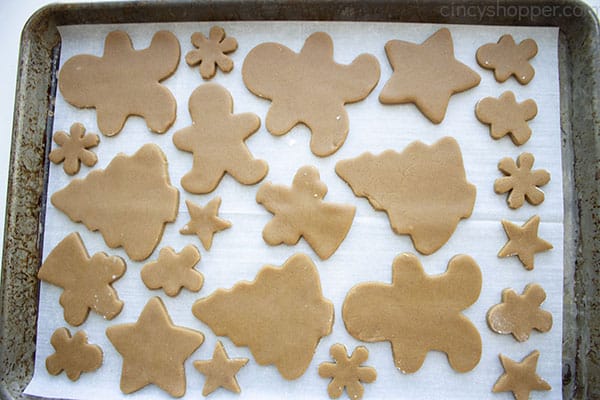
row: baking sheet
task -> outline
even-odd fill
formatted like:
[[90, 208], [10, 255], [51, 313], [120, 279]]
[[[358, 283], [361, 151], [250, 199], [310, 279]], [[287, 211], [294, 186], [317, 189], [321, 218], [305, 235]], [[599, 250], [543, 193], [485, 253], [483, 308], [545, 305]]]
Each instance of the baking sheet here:
[[[79, 231], [90, 254], [101, 250], [127, 259], [129, 272], [114, 285], [126, 305], [119, 317], [107, 322], [93, 313], [81, 327], [104, 352], [104, 365], [95, 373], [82, 375], [78, 382], [71, 383], [64, 374], [55, 378], [45, 371], [44, 360], [54, 351], [48, 341], [55, 328], [66, 326], [58, 300], [62, 289], [41, 283], [35, 374], [25, 393], [39, 396], [68, 398], [123, 397], [118, 387], [122, 359], [103, 333], [109, 325], [135, 321], [148, 299], [158, 294], [163, 299], [175, 324], [203, 331], [207, 340], [186, 362], [187, 382], [186, 398], [199, 398], [205, 378], [194, 370], [191, 360], [210, 358], [217, 339], [210, 329], [191, 315], [191, 303], [221, 287], [228, 288], [243, 279], [252, 280], [263, 264], [281, 265], [289, 256], [300, 251], [309, 254], [319, 268], [324, 295], [334, 303], [336, 312], [333, 333], [321, 340], [309, 369], [300, 379], [290, 382], [281, 378], [274, 367], [257, 366], [247, 348], [237, 348], [226, 338], [221, 338], [231, 357], [248, 357], [252, 361], [237, 374], [244, 398], [325, 397], [328, 381], [317, 376], [317, 365], [330, 360], [329, 347], [338, 341], [350, 348], [362, 344], [371, 352], [367, 363], [378, 370], [377, 382], [365, 386], [365, 398], [431, 398], [443, 393], [445, 397], [466, 398], [487, 397], [502, 370], [497, 353], [519, 360], [537, 348], [541, 353], [538, 373], [555, 388], [550, 392], [534, 392], [533, 398], [561, 398], [561, 376], [563, 207], [556, 28], [447, 26], [453, 35], [456, 57], [482, 75], [480, 86], [452, 97], [444, 123], [434, 126], [411, 105], [382, 106], [376, 99], [391, 73], [383, 47], [390, 38], [420, 43], [442, 26], [425, 24], [286, 22], [222, 22], [227, 33], [238, 40], [239, 48], [232, 56], [236, 68], [229, 74], [218, 73], [212, 81], [224, 85], [234, 97], [234, 113], [253, 112], [264, 118], [271, 102], [254, 97], [243, 85], [240, 69], [245, 55], [256, 45], [266, 41], [278, 41], [298, 52], [310, 33], [322, 30], [333, 36], [335, 61], [346, 64], [363, 51], [376, 55], [381, 65], [381, 80], [367, 100], [347, 106], [351, 130], [344, 146], [332, 156], [322, 159], [315, 156], [308, 149], [309, 130], [300, 126], [281, 138], [270, 135], [263, 126], [246, 142], [255, 157], [267, 160], [270, 168], [266, 181], [289, 185], [298, 167], [308, 164], [317, 166], [329, 190], [326, 200], [357, 205], [356, 219], [346, 239], [332, 258], [322, 262], [303, 240], [296, 246], [269, 247], [262, 241], [261, 230], [272, 216], [254, 201], [258, 186], [242, 186], [227, 176], [213, 194], [198, 196], [181, 191], [180, 212], [176, 222], [168, 225], [160, 245], [148, 261], [156, 259], [159, 249], [169, 244], [179, 251], [189, 242], [199, 246], [203, 258], [197, 268], [206, 278], [200, 293], [183, 292], [173, 300], [159, 291], [147, 291], [138, 274], [143, 263], [131, 262], [121, 249], [108, 249], [98, 232], [89, 232], [83, 225], [71, 223], [65, 215], [48, 204], [43, 259], [69, 232]], [[334, 173], [335, 162], [369, 151], [377, 153], [389, 148], [400, 150], [416, 139], [430, 144], [447, 135], [455, 137], [461, 146], [468, 179], [477, 186], [477, 198], [472, 218], [461, 222], [449, 242], [432, 256], [418, 256], [429, 274], [442, 273], [453, 254], [469, 253], [482, 269], [484, 283], [479, 301], [465, 311], [482, 335], [483, 351], [479, 365], [470, 373], [458, 374], [450, 368], [443, 353], [430, 352], [422, 368], [415, 374], [403, 375], [394, 368], [389, 342], [364, 344], [347, 335], [340, 315], [344, 296], [354, 284], [370, 280], [390, 282], [392, 258], [403, 251], [416, 253], [408, 237], [392, 234], [386, 214], [374, 211], [365, 199], [354, 197], [349, 187]], [[112, 138], [102, 137], [97, 151], [99, 161], [95, 168], [104, 168], [118, 152], [132, 154], [146, 142], [157, 143], [167, 155], [172, 183], [180, 189], [179, 179], [190, 169], [192, 156], [176, 149], [170, 140], [174, 132], [191, 124], [186, 102], [194, 89], [203, 82], [197, 68], [188, 68], [182, 57], [193, 48], [188, 39], [193, 31], [207, 33], [213, 23], [94, 25], [60, 27], [62, 40], [61, 63], [79, 53], [102, 55], [105, 34], [117, 28], [129, 32], [136, 49], [147, 47], [154, 32], [165, 28], [175, 33], [181, 42], [182, 60], [176, 73], [164, 82], [179, 101], [175, 125], [162, 136], [150, 132], [141, 118], [130, 118], [120, 134]], [[543, 308], [553, 313], [554, 325], [550, 333], [534, 333], [526, 343], [518, 343], [509, 335], [496, 335], [488, 329], [484, 317], [489, 307], [499, 302], [501, 290], [510, 286], [520, 293], [527, 283], [539, 282], [549, 295]], [[496, 142], [489, 137], [488, 127], [475, 120], [474, 104], [482, 97], [499, 95], [507, 89], [516, 92], [518, 102], [531, 97], [538, 103], [538, 115], [530, 124], [534, 133], [528, 143], [516, 148], [508, 138]], [[515, 157], [525, 150], [536, 155], [535, 167], [550, 170], [553, 180], [543, 188], [547, 199], [537, 208], [527, 204], [517, 211], [507, 208], [504, 197], [493, 193], [493, 180], [501, 175], [495, 166], [501, 157]], [[537, 73], [530, 85], [522, 86], [512, 79], [499, 85], [491, 72], [480, 68], [475, 61], [475, 50], [482, 44], [495, 41], [504, 33], [512, 33], [517, 41], [530, 37], [537, 41], [540, 53], [531, 61]], [[555, 245], [553, 250], [536, 255], [536, 269], [527, 272], [516, 258], [499, 259], [495, 256], [506, 240], [499, 219], [522, 223], [535, 213], [541, 216], [540, 236]], [[184, 199], [203, 204], [218, 194], [222, 197], [221, 216], [233, 222], [233, 228], [216, 235], [211, 251], [206, 253], [194, 236], [182, 236], [177, 232], [189, 219]], [[67, 130], [74, 121], [82, 122], [92, 132], [97, 132], [95, 111], [72, 108], [57, 92], [54, 130]], [[69, 180], [60, 166], [51, 165], [48, 194], [65, 186]], [[166, 394], [153, 385], [127, 397], [152, 398]], [[210, 396], [224, 398], [236, 396], [222, 390]], [[84, 166], [77, 177], [82, 177], [90, 170]], [[494, 397], [510, 399], [508, 392]]]

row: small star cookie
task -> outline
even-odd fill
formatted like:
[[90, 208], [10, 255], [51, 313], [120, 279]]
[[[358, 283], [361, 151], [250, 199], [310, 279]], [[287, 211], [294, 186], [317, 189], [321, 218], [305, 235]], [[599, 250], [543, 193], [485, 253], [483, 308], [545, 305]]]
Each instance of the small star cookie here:
[[519, 155], [516, 163], [511, 157], [503, 158], [498, 165], [498, 169], [506, 176], [495, 180], [494, 191], [498, 194], [502, 194], [510, 192], [507, 198], [507, 202], [510, 208], [516, 209], [521, 207], [526, 199], [531, 205], [538, 205], [542, 203], [544, 199], [544, 192], [538, 188], [550, 182], [550, 175], [548, 171], [544, 170], [531, 170], [535, 160], [533, 154], [525, 152]]
[[498, 254], [498, 257], [503, 258], [516, 255], [527, 270], [532, 270], [534, 267], [534, 254], [549, 250], [553, 248], [551, 244], [544, 240], [538, 237], [538, 229], [540, 221], [540, 217], [536, 215], [528, 220], [522, 227], [505, 220], [501, 221], [504, 229], [509, 240], [502, 248]]
[[421, 112], [433, 123], [438, 124], [444, 119], [450, 98], [454, 94], [468, 90], [478, 85], [481, 77], [474, 71], [454, 57], [454, 52], [452, 38], [449, 29], [443, 28], [436, 32], [420, 45], [400, 40], [389, 40], [385, 46], [386, 54], [393, 69], [393, 74], [384, 87], [379, 97], [379, 101], [384, 104], [395, 104], [414, 103]]
[[516, 400], [528, 400], [531, 391], [548, 391], [552, 389], [550, 385], [545, 381], [536, 373], [537, 364], [540, 353], [536, 349], [520, 362], [516, 362], [500, 353], [499, 357], [505, 371], [496, 382], [492, 389], [494, 393], [511, 391]]
[[216, 74], [216, 65], [224, 72], [230, 72], [234, 65], [232, 59], [226, 55], [236, 50], [238, 46], [236, 39], [232, 37], [227, 37], [223, 28], [218, 26], [214, 26], [210, 29], [209, 38], [207, 38], [201, 33], [196, 32], [192, 34], [191, 39], [192, 44], [198, 49], [189, 51], [185, 58], [188, 65], [193, 66], [200, 64], [200, 73], [203, 79], [210, 79]]
[[89, 167], [94, 166], [98, 160], [96, 154], [87, 149], [97, 146], [100, 140], [98, 135], [91, 133], [86, 134], [84, 126], [80, 123], [73, 123], [70, 128], [70, 135], [62, 131], [56, 132], [53, 137], [54, 142], [60, 147], [52, 150], [49, 155], [49, 160], [55, 164], [58, 164], [64, 161], [63, 168], [64, 172], [70, 175], [74, 175], [79, 172], [81, 163]]
[[328, 393], [330, 398], [334, 399], [340, 397], [345, 388], [349, 398], [357, 400], [362, 398], [364, 391], [363, 385], [360, 382], [371, 383], [376, 380], [377, 374], [374, 368], [360, 365], [368, 359], [368, 351], [364, 346], [360, 346], [355, 349], [350, 357], [348, 357], [346, 347], [342, 344], [336, 343], [330, 349], [330, 353], [335, 362], [324, 362], [319, 365], [318, 371], [320, 376], [324, 378], [332, 378], [328, 386]]
[[58, 375], [64, 370], [68, 378], [72, 381], [78, 380], [82, 372], [91, 372], [96, 370], [102, 365], [103, 355], [101, 348], [96, 345], [88, 344], [87, 336], [84, 331], [77, 331], [73, 337], [67, 328], [59, 328], [53, 334], [51, 338], [51, 343], [56, 352], [46, 359], [46, 368], [51, 375]]
[[486, 69], [493, 69], [495, 78], [499, 82], [504, 82], [512, 75], [516, 78], [519, 83], [524, 85], [530, 82], [534, 78], [535, 70], [528, 61], [537, 54], [538, 48], [536, 42], [532, 39], [525, 39], [517, 45], [510, 34], [506, 34], [501, 36], [497, 43], [489, 43], [482, 46], [476, 51], [476, 58], [479, 65]]
[[218, 210], [221, 204], [221, 197], [215, 197], [203, 207], [195, 204], [188, 200], [185, 201], [190, 215], [190, 220], [179, 232], [184, 235], [197, 235], [206, 250], [210, 250], [212, 243], [214, 234], [218, 232], [229, 228], [232, 226], [231, 222], [225, 220], [218, 217]]
[[212, 393], [220, 387], [224, 388], [235, 393], [240, 393], [241, 390], [235, 376], [240, 369], [250, 361], [246, 358], [240, 358], [230, 359], [221, 342], [222, 341], [218, 341], [211, 360], [201, 361], [194, 361], [194, 367], [206, 377], [205, 383], [203, 389], [202, 395], [207, 396]]
[[157, 260], [147, 264], [141, 269], [141, 276], [144, 283], [149, 289], [158, 289], [162, 288], [167, 295], [172, 297], [177, 296], [183, 287], [191, 291], [198, 292], [201, 288], [204, 281], [204, 276], [193, 268], [199, 262], [201, 257], [197, 248], [192, 245], [187, 245], [180, 253], [176, 253], [171, 247], [166, 247], [161, 249]]

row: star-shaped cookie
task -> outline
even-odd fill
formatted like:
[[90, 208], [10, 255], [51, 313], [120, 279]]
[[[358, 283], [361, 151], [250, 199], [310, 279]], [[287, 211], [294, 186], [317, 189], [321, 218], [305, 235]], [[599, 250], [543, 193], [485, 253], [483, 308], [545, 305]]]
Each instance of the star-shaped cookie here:
[[120, 387], [122, 392], [126, 394], [132, 393], [150, 384], [156, 385], [174, 397], [180, 397], [185, 394], [186, 384], [184, 361], [204, 342], [204, 335], [197, 331], [182, 327], [175, 326], [172, 322], [162, 301], [158, 296], [149, 300], [136, 322], [107, 327], [106, 334], [111, 342], [123, 358], [123, 363]]
[[391, 40], [386, 43], [385, 48], [388, 59], [393, 69], [393, 74], [384, 87], [379, 97], [380, 102], [384, 104], [397, 104], [414, 103], [423, 114], [435, 124], [441, 123], [444, 118], [451, 95], [470, 89], [478, 85], [480, 81], [480, 77], [477, 73], [454, 57], [454, 52], [452, 38], [449, 30], [444, 28], [439, 30], [421, 44], [416, 44], [399, 40]]
[[235, 393], [240, 393], [240, 388], [235, 376], [240, 369], [247, 364], [248, 358], [238, 358], [230, 359], [227, 354], [221, 342], [218, 341], [211, 360], [199, 361], [194, 361], [194, 367], [206, 377], [205, 383], [203, 389], [202, 396], [207, 396], [220, 387], [222, 387]]
[[230, 228], [233, 225], [229, 221], [222, 219], [217, 216], [221, 201], [221, 197], [215, 197], [203, 207], [195, 204], [190, 201], [186, 200], [186, 204], [190, 215], [190, 220], [179, 232], [184, 235], [190, 235], [194, 234], [198, 236], [206, 250], [210, 250], [212, 243], [214, 234], [220, 231]]
[[551, 386], [536, 373], [537, 364], [540, 353], [536, 349], [520, 362], [516, 362], [501, 354], [499, 356], [505, 372], [498, 380], [492, 388], [493, 393], [512, 391], [516, 400], [528, 400], [531, 391], [547, 391], [551, 390]]
[[509, 240], [502, 248], [497, 256], [503, 258], [516, 255], [527, 270], [532, 270], [534, 267], [534, 254], [554, 248], [550, 243], [538, 237], [538, 230], [540, 221], [540, 217], [536, 215], [528, 220], [525, 224], [520, 227], [517, 225], [505, 220], [501, 221]]

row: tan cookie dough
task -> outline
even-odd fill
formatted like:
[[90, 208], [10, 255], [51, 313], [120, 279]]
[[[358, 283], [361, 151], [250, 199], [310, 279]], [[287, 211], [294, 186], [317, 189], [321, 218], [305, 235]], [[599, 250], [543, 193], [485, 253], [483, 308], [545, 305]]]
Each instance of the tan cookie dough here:
[[540, 205], [544, 200], [544, 192], [538, 188], [547, 184], [550, 180], [550, 173], [545, 170], [532, 170], [533, 164], [535, 160], [531, 153], [523, 153], [517, 157], [517, 163], [510, 157], [503, 158], [498, 165], [498, 169], [506, 176], [495, 180], [494, 191], [499, 194], [509, 193], [507, 200], [509, 207], [515, 209], [520, 208], [526, 199], [531, 205]]
[[150, 384], [154, 384], [174, 397], [182, 397], [186, 390], [186, 380], [184, 362], [204, 342], [204, 335], [197, 331], [183, 327], [175, 326], [172, 322], [162, 301], [158, 296], [149, 300], [138, 318], [137, 322], [111, 326], [106, 329], [106, 334], [113, 345], [123, 358], [123, 363], [120, 387], [122, 392], [126, 394], [132, 393]]
[[291, 380], [296, 379], [303, 375], [310, 363], [321, 337], [329, 335], [332, 329], [334, 314], [333, 304], [323, 297], [318, 272], [310, 258], [303, 254], [295, 254], [280, 267], [268, 265], [262, 268], [253, 282], [239, 282], [230, 290], [219, 289], [208, 297], [196, 301], [192, 308], [193, 315], [206, 324], [219, 336], [227, 336], [238, 346], [248, 346], [259, 366], [274, 364], [285, 379]]
[[236, 50], [238, 46], [236, 39], [232, 37], [227, 37], [223, 28], [218, 26], [214, 26], [210, 29], [209, 38], [207, 38], [201, 33], [196, 32], [192, 34], [191, 39], [192, 44], [197, 48], [188, 52], [185, 58], [188, 65], [193, 66], [200, 65], [200, 73], [203, 79], [211, 79], [216, 73], [216, 65], [224, 72], [230, 72], [234, 66], [232, 59], [226, 55]]
[[101, 252], [95, 254], [90, 258], [86, 249], [78, 233], [71, 233], [60, 242], [50, 253], [42, 265], [37, 276], [41, 280], [60, 287], [64, 289], [59, 301], [64, 310], [64, 318], [71, 325], [78, 326], [84, 323], [91, 309], [106, 319], [111, 320], [121, 312], [123, 304], [111, 284], [120, 278], [125, 273], [126, 267], [124, 260], [117, 256], [109, 256], [105, 253]]
[[547, 332], [551, 329], [553, 320], [551, 313], [540, 308], [546, 297], [546, 293], [540, 285], [535, 284], [531, 284], [526, 286], [522, 295], [518, 295], [513, 289], [505, 289], [502, 293], [502, 302], [490, 308], [487, 314], [487, 322], [491, 330], [497, 333], [504, 334], [512, 334], [517, 341], [522, 342], [527, 340], [532, 330], [535, 329], [541, 332]]
[[532, 132], [527, 122], [537, 116], [537, 106], [534, 100], [530, 99], [524, 101], [520, 103], [517, 102], [514, 94], [510, 91], [505, 91], [498, 99], [491, 97], [487, 97], [482, 99], [477, 103], [475, 111], [477, 119], [482, 123], [490, 125], [490, 134], [493, 139], [497, 140], [507, 135], [509, 135], [514, 144], [519, 146], [527, 142], [531, 136]]
[[537, 364], [540, 354], [536, 349], [520, 362], [517, 362], [501, 354], [499, 356], [505, 372], [498, 380], [493, 387], [492, 392], [496, 393], [501, 392], [512, 392], [516, 400], [529, 400], [531, 391], [549, 391], [553, 388], [536, 373]]
[[378, 155], [367, 153], [353, 159], [341, 160], [336, 165], [336, 173], [349, 184], [356, 196], [366, 197], [375, 209], [386, 211], [392, 228], [398, 234], [409, 234], [416, 249], [420, 252], [427, 255], [436, 251], [448, 241], [461, 219], [470, 217], [475, 203], [476, 187], [467, 181], [460, 149], [456, 140], [447, 136], [430, 146], [418, 141], [410, 144], [400, 153], [388, 150]]
[[54, 193], [51, 198], [52, 205], [67, 214], [73, 222], [82, 222], [91, 231], [99, 230], [108, 246], [112, 248], [122, 246], [130, 258], [135, 261], [141, 261], [149, 257], [159, 242], [166, 223], [174, 221], [177, 214], [179, 198], [179, 191], [170, 184], [165, 155], [156, 144], [145, 144], [132, 157], [121, 153], [111, 161], [105, 170], [94, 170], [83, 179], [74, 179], [64, 188]]
[[304, 166], [297, 171], [291, 188], [266, 182], [258, 190], [256, 200], [275, 216], [263, 229], [263, 238], [269, 245], [278, 245], [282, 243], [294, 246], [302, 236], [313, 249], [321, 259], [327, 259], [335, 252], [345, 238], [352, 224], [356, 208], [351, 205], [323, 202], [328, 187], [321, 181], [318, 170], [312, 166]]
[[502, 258], [514, 256], [517, 256], [525, 268], [528, 270], [534, 269], [534, 254], [552, 249], [553, 247], [550, 243], [538, 237], [538, 230], [540, 221], [540, 217], [535, 215], [526, 222], [521, 227], [506, 220], [501, 221], [504, 229], [508, 238], [507, 242], [498, 253], [498, 257]]
[[332, 378], [328, 386], [328, 394], [331, 399], [339, 398], [345, 389], [350, 399], [357, 400], [362, 398], [364, 391], [363, 385], [360, 382], [371, 383], [376, 380], [377, 374], [374, 368], [361, 365], [367, 360], [369, 352], [364, 346], [360, 346], [355, 349], [350, 357], [348, 357], [346, 347], [338, 343], [331, 346], [330, 353], [335, 362], [324, 362], [319, 365], [318, 371], [320, 376], [324, 378]]
[[494, 70], [495, 79], [499, 82], [504, 82], [512, 75], [516, 78], [519, 83], [524, 85], [530, 82], [535, 74], [535, 70], [528, 61], [537, 54], [538, 48], [536, 42], [532, 39], [526, 39], [522, 41], [517, 45], [510, 34], [506, 34], [501, 36], [497, 43], [489, 43], [482, 46], [476, 51], [476, 59], [480, 66], [486, 69]]
[[78, 108], [96, 108], [98, 128], [105, 136], [113, 136], [121, 131], [128, 117], [134, 115], [144, 118], [149, 129], [157, 133], [165, 133], [176, 119], [176, 100], [167, 87], [159, 83], [173, 74], [178, 66], [180, 55], [179, 43], [175, 35], [167, 31], [160, 31], [155, 34], [149, 47], [143, 50], [134, 50], [129, 35], [122, 31], [114, 31], [107, 34], [103, 56], [79, 55], [70, 58], [60, 69], [58, 82], [61, 93], [67, 102]]
[[343, 104], [357, 102], [367, 97], [379, 81], [380, 73], [379, 63], [373, 55], [361, 54], [348, 65], [337, 64], [333, 58], [333, 41], [327, 33], [317, 31], [307, 38], [301, 52], [297, 53], [278, 43], [264, 43], [257, 46], [248, 53], [243, 65], [242, 74], [245, 85], [251, 92], [260, 97], [273, 100], [266, 118], [266, 128], [274, 135], [280, 136], [286, 134], [295, 126], [301, 123], [306, 125], [311, 131], [310, 150], [317, 156], [328, 156], [337, 151], [343, 144], [349, 131], [349, 119]]
[[433, 123], [438, 124], [444, 119], [450, 98], [454, 94], [462, 92], [477, 86], [480, 81], [480, 76], [474, 71], [454, 57], [454, 49], [451, 35], [449, 29], [443, 28], [436, 32], [420, 45], [400, 40], [391, 40], [386, 43], [385, 50], [389, 61], [393, 69], [393, 74], [384, 87], [379, 97], [380, 102], [384, 104], [397, 104], [414, 103], [421, 112]]
[[218, 217], [218, 212], [221, 202], [221, 197], [215, 197], [207, 203], [205, 207], [199, 206], [186, 199], [186, 204], [190, 216], [190, 220], [179, 232], [184, 235], [197, 235], [206, 250], [210, 250], [212, 243], [214, 234], [221, 231], [229, 228], [232, 226], [231, 222]]
[[266, 161], [255, 159], [245, 144], [245, 140], [256, 132], [260, 126], [260, 119], [252, 113], [233, 114], [233, 100], [229, 92], [222, 86], [212, 83], [199, 86], [191, 95], [189, 101], [189, 111], [193, 121], [192, 125], [174, 133], [173, 142], [178, 149], [193, 153], [193, 168], [181, 180], [182, 187], [190, 193], [203, 194], [211, 192], [217, 187], [225, 173], [229, 173], [232, 177], [242, 184], [251, 185], [255, 184], [264, 178], [269, 170]]
[[375, 282], [362, 283], [355, 286], [349, 291], [343, 303], [342, 314], [347, 331], [356, 339], [369, 342], [390, 341], [396, 367], [404, 373], [413, 373], [420, 369], [428, 352], [434, 350], [446, 353], [451, 367], [458, 372], [466, 372], [472, 370], [480, 360], [482, 348], [481, 338], [477, 329], [473, 324], [461, 311], [476, 302], [480, 294], [482, 283], [481, 271], [475, 261], [467, 255], [458, 255], [452, 258], [445, 273], [435, 276], [428, 276], [416, 256], [404, 252], [394, 259], [391, 284]]
[[141, 271], [141, 276], [144, 283], [149, 289], [163, 289], [167, 295], [173, 297], [178, 295], [182, 288], [195, 292], [199, 291], [203, 285], [204, 279], [203, 275], [193, 268], [200, 261], [201, 257], [197, 248], [192, 245], [187, 245], [180, 253], [176, 253], [173, 248], [169, 247], [162, 248], [156, 261], [144, 265]]
[[216, 390], [221, 387], [235, 393], [240, 393], [241, 390], [235, 376], [240, 369], [250, 361], [246, 358], [240, 358], [230, 359], [221, 342], [222, 341], [218, 341], [211, 360], [201, 361], [194, 361], [194, 366], [196, 370], [205, 376], [205, 380], [202, 395], [207, 396]]
[[102, 365], [103, 355], [101, 348], [96, 345], [88, 344], [87, 334], [83, 331], [78, 331], [72, 338], [68, 328], [59, 328], [53, 334], [51, 338], [51, 344], [56, 351], [46, 359], [46, 367], [48, 372], [52, 375], [59, 375], [63, 370], [71, 381], [77, 381], [82, 373], [95, 371]]
[[86, 134], [84, 126], [80, 123], [75, 123], [71, 125], [69, 135], [65, 132], [61, 131], [56, 132], [53, 137], [54, 142], [59, 146], [50, 152], [49, 158], [54, 164], [58, 164], [64, 161], [63, 168], [64, 172], [70, 175], [78, 174], [81, 163], [89, 167], [94, 166], [98, 160], [96, 154], [87, 149], [97, 146], [100, 140], [98, 135], [91, 133]]

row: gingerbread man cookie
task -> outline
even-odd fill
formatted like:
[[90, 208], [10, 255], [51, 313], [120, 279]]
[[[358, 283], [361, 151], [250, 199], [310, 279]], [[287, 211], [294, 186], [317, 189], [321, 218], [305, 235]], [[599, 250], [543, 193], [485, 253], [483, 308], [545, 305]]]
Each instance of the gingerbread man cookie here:
[[493, 139], [497, 140], [507, 135], [509, 135], [514, 144], [519, 146], [527, 142], [531, 136], [532, 131], [527, 122], [532, 119], [537, 115], [537, 106], [534, 100], [529, 99], [517, 104], [514, 93], [510, 91], [505, 91], [498, 99], [491, 97], [487, 97], [482, 99], [477, 103], [475, 111], [477, 119], [482, 123], [490, 125], [490, 134]]
[[547, 332], [551, 329], [553, 319], [551, 313], [540, 308], [546, 297], [546, 293], [540, 285], [535, 284], [531, 284], [526, 286], [522, 295], [518, 295], [513, 289], [505, 289], [502, 293], [502, 302], [490, 308], [487, 314], [487, 321], [490, 328], [495, 332], [502, 334], [512, 334], [515, 339], [520, 342], [526, 341], [529, 337], [531, 331], [535, 329], [541, 332]]
[[118, 279], [125, 273], [126, 267], [124, 260], [116, 256], [109, 256], [105, 253], [101, 252], [95, 254], [90, 258], [84, 245], [78, 233], [72, 233], [65, 238], [51, 251], [38, 272], [37, 276], [41, 280], [63, 288], [59, 301], [64, 310], [64, 318], [70, 325], [77, 326], [83, 324], [87, 318], [89, 311], [92, 310], [106, 319], [111, 320], [120, 313], [123, 304], [111, 284]]
[[257, 193], [256, 200], [275, 216], [263, 229], [263, 238], [269, 245], [277, 245], [283, 243], [294, 246], [302, 236], [318, 255], [322, 259], [327, 259], [335, 252], [345, 238], [352, 224], [356, 208], [350, 205], [330, 203], [322, 201], [327, 192], [327, 187], [320, 179], [318, 170], [312, 166], [304, 166], [297, 171], [291, 188], [283, 186], [266, 183], [261, 186]]
[[193, 125], [178, 131], [173, 136], [173, 142], [178, 149], [193, 153], [193, 168], [181, 180], [182, 187], [190, 193], [201, 194], [212, 192], [218, 185], [226, 172], [239, 182], [246, 185], [252, 185], [262, 180], [268, 172], [267, 162], [253, 158], [244, 141], [256, 132], [260, 126], [260, 119], [253, 113], [233, 114], [233, 100], [228, 90], [217, 84], [209, 83], [198, 87], [191, 95], [189, 101], [189, 111], [193, 121]]
[[226, 55], [236, 50], [238, 46], [236, 39], [232, 37], [226, 37], [224, 29], [218, 26], [214, 26], [210, 29], [209, 38], [207, 38], [201, 33], [196, 32], [192, 34], [191, 39], [192, 44], [197, 48], [186, 53], [186, 63], [190, 66], [200, 65], [200, 73], [203, 79], [210, 79], [216, 74], [216, 65], [224, 72], [230, 72], [234, 65], [232, 59]]
[[52, 375], [59, 375], [63, 370], [71, 381], [77, 381], [82, 373], [95, 371], [102, 365], [103, 355], [101, 348], [96, 345], [88, 344], [87, 334], [83, 331], [78, 331], [72, 338], [68, 328], [59, 328], [53, 334], [51, 338], [51, 343], [56, 352], [46, 359], [46, 369]]
[[446, 353], [451, 367], [458, 372], [466, 372], [471, 370], [479, 363], [482, 347], [481, 337], [475, 326], [461, 311], [473, 304], [478, 298], [481, 290], [482, 280], [481, 272], [475, 261], [467, 255], [457, 255], [450, 260], [447, 270], [444, 274], [431, 277], [427, 275], [416, 256], [405, 252], [394, 259], [391, 284], [375, 282], [358, 284], [351, 289], [344, 300], [342, 311], [343, 320], [347, 330], [356, 339], [369, 342], [390, 341], [396, 366], [403, 373], [415, 373], [422, 365], [428, 352], [434, 350]]
[[204, 276], [193, 268], [199, 262], [201, 257], [197, 248], [192, 245], [187, 245], [180, 253], [176, 253], [173, 248], [169, 247], [162, 248], [156, 261], [144, 265], [141, 271], [141, 276], [144, 283], [149, 289], [158, 289], [162, 288], [167, 295], [172, 297], [177, 296], [183, 287], [191, 291], [198, 292], [201, 288], [204, 281]]
[[248, 346], [258, 364], [263, 365], [274, 364], [285, 379], [291, 380], [299, 378], [308, 368], [321, 337], [331, 334], [334, 311], [332, 303], [323, 297], [318, 271], [309, 257], [300, 253], [292, 256], [280, 267], [268, 265], [262, 268], [253, 282], [239, 282], [230, 290], [219, 289], [208, 297], [196, 301], [192, 308], [193, 315], [206, 324], [219, 336], [227, 336], [238, 346]]
[[96, 108], [98, 127], [105, 136], [113, 136], [121, 131], [128, 117], [134, 115], [143, 117], [149, 129], [157, 133], [163, 133], [174, 123], [176, 116], [176, 100], [167, 87], [159, 83], [174, 73], [179, 63], [180, 51], [179, 43], [175, 35], [167, 31], [160, 31], [155, 34], [149, 47], [143, 50], [134, 51], [129, 35], [122, 31], [114, 31], [107, 34], [103, 56], [78, 55], [71, 58], [61, 67], [58, 80], [60, 91], [67, 102], [78, 108]]
[[83, 179], [74, 179], [64, 188], [54, 193], [51, 198], [52, 205], [67, 214], [73, 222], [83, 222], [87, 228], [93, 231], [99, 230], [108, 246], [112, 248], [122, 246], [130, 258], [135, 261], [141, 261], [148, 258], [160, 241], [165, 223], [175, 221], [178, 209], [179, 191], [170, 184], [165, 155], [156, 144], [145, 144], [132, 157], [121, 153], [111, 161], [105, 170], [94, 170]]
[[328, 393], [330, 398], [334, 399], [340, 397], [344, 389], [345, 389], [350, 399], [357, 400], [362, 398], [364, 391], [363, 385], [360, 382], [371, 383], [376, 380], [377, 374], [374, 368], [361, 365], [367, 360], [369, 352], [364, 346], [360, 346], [355, 349], [350, 357], [348, 357], [346, 348], [343, 344], [335, 343], [330, 350], [330, 354], [336, 363], [326, 362], [320, 363], [318, 371], [320, 376], [324, 378], [332, 378], [328, 386]]
[[398, 234], [409, 234], [416, 249], [420, 252], [427, 255], [436, 251], [448, 241], [461, 219], [470, 217], [475, 203], [476, 187], [467, 181], [460, 149], [456, 140], [447, 136], [430, 146], [418, 141], [412, 143], [401, 153], [389, 149], [377, 156], [367, 152], [357, 158], [338, 161], [336, 165], [336, 173], [349, 184], [356, 196], [366, 197], [375, 209], [386, 211], [392, 228]]
[[380, 73], [379, 63], [375, 57], [369, 54], [361, 54], [349, 65], [338, 64], [333, 59], [333, 41], [327, 33], [317, 32], [308, 37], [300, 53], [296, 53], [281, 44], [273, 43], [260, 44], [249, 52], [243, 64], [242, 74], [245, 85], [251, 92], [260, 97], [270, 99], [272, 103], [266, 118], [266, 128], [274, 135], [284, 135], [301, 122], [311, 130], [311, 135], [310, 150], [317, 156], [327, 156], [333, 154], [343, 145], [349, 130], [349, 120], [343, 104], [360, 101], [367, 97], [379, 81]]
[[474, 71], [454, 57], [454, 49], [451, 35], [449, 29], [443, 28], [436, 32], [420, 45], [400, 40], [391, 40], [386, 43], [385, 48], [386, 54], [393, 69], [393, 74], [384, 87], [379, 97], [380, 102], [384, 104], [397, 104], [414, 103], [421, 112], [433, 123], [438, 124], [444, 119], [450, 98], [454, 94], [462, 92], [477, 86], [480, 81], [480, 76]]
[[477, 61], [482, 68], [494, 70], [495, 79], [499, 82], [504, 82], [512, 75], [516, 78], [518, 82], [524, 85], [530, 82], [534, 78], [535, 70], [528, 61], [537, 54], [538, 48], [536, 42], [532, 39], [526, 39], [522, 41], [517, 45], [510, 34], [506, 34], [501, 36], [497, 43], [489, 43], [482, 46], [477, 50], [476, 55]]
[[86, 134], [84, 126], [80, 123], [75, 123], [71, 125], [69, 135], [65, 132], [61, 131], [56, 132], [53, 137], [54, 142], [60, 147], [53, 149], [49, 155], [49, 160], [55, 164], [58, 164], [64, 161], [63, 168], [64, 172], [70, 175], [78, 174], [81, 163], [89, 167], [94, 166], [98, 160], [96, 154], [87, 149], [97, 146], [100, 141], [98, 135], [91, 133]]
[[498, 179], [494, 182], [494, 191], [499, 194], [510, 192], [507, 198], [507, 202], [510, 208], [516, 209], [521, 207], [526, 199], [531, 205], [538, 205], [542, 203], [544, 199], [544, 192], [539, 189], [539, 186], [543, 186], [550, 181], [550, 173], [545, 170], [532, 170], [533, 164], [535, 160], [533, 154], [525, 152], [519, 155], [516, 162], [510, 157], [503, 158], [498, 165], [498, 169], [506, 176]]

